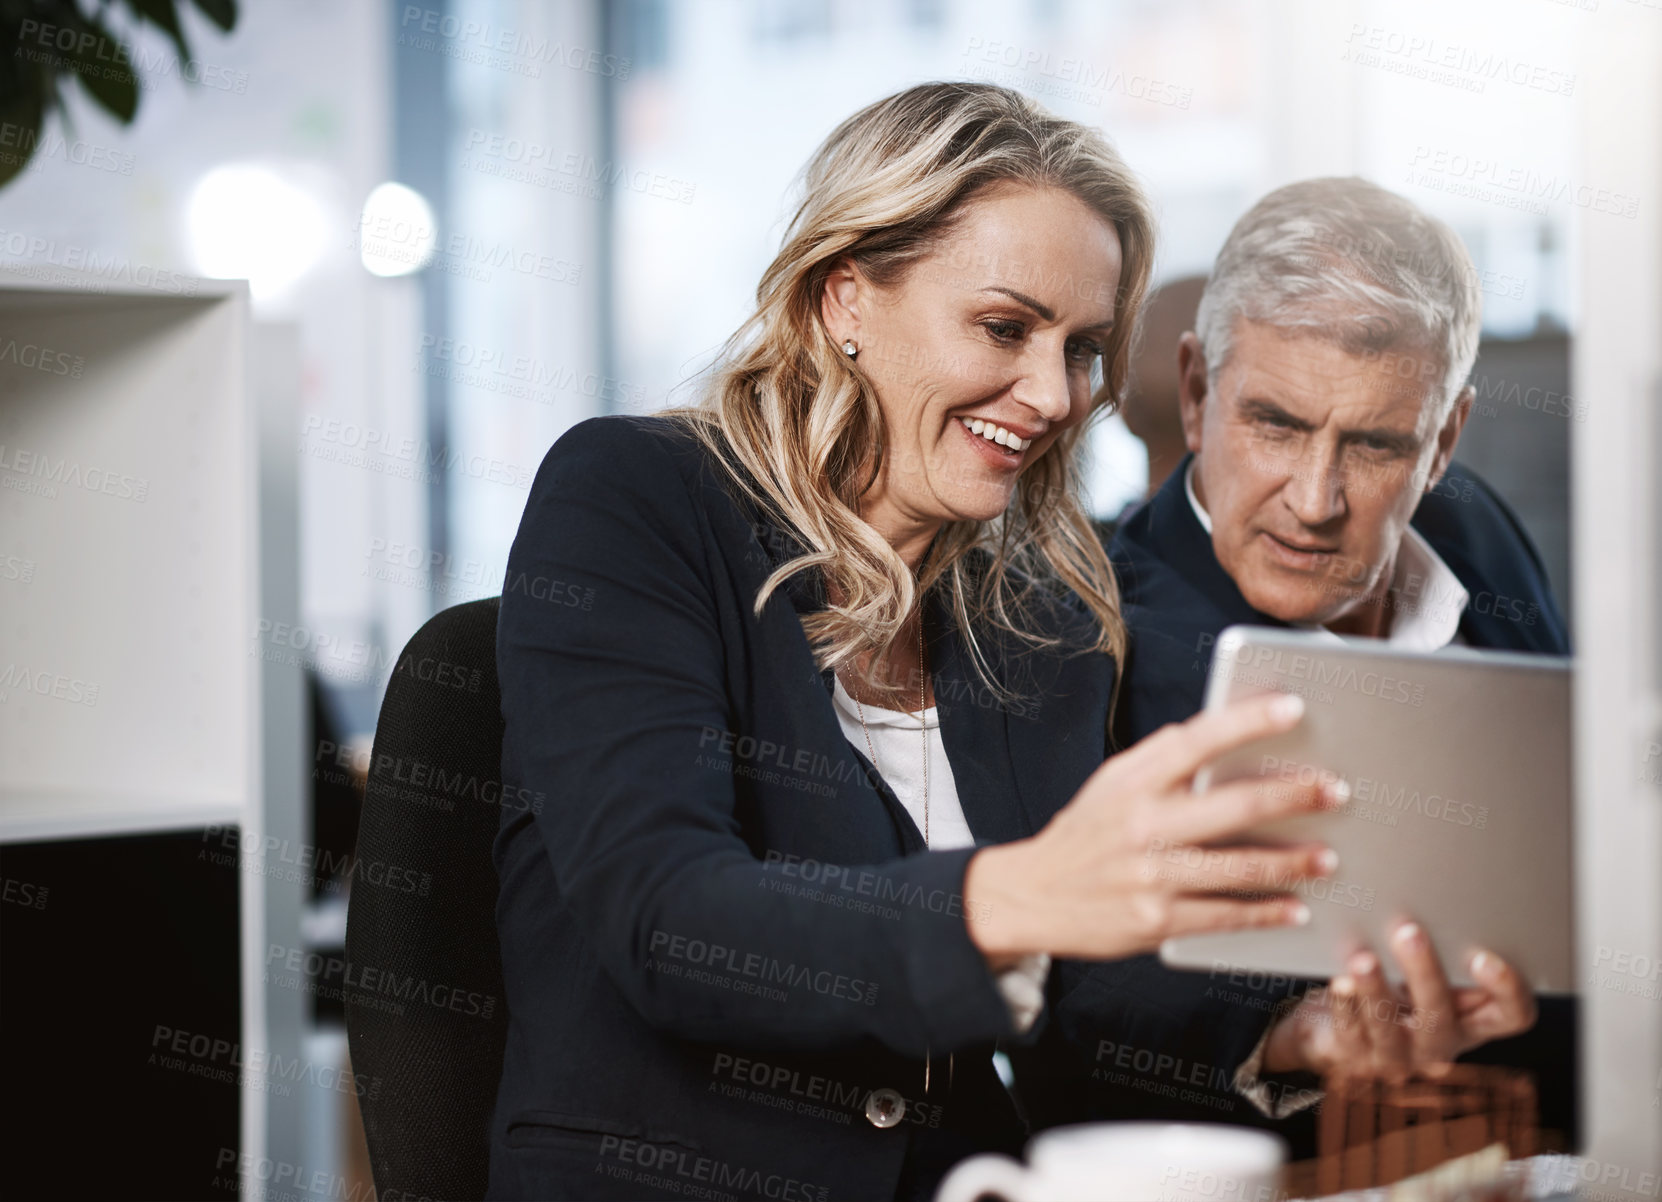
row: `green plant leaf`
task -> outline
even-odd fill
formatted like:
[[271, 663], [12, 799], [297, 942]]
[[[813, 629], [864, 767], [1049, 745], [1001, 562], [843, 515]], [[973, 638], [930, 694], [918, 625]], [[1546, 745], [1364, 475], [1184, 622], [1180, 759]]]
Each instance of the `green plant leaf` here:
[[39, 90], [27, 86], [0, 101], [0, 124], [0, 128], [17, 129], [20, 134], [16, 145], [0, 147], [0, 188], [4, 186], [23, 171], [34, 153], [44, 116], [44, 108]]
[[130, 66], [130, 57], [121, 44], [92, 18], [82, 20], [83, 28], [94, 35], [96, 43], [82, 51], [79, 46], [70, 64], [81, 84], [96, 102], [126, 125], [131, 123], [136, 112], [139, 94], [138, 81]]
[[174, 43], [179, 59], [181, 76], [185, 74], [184, 67], [191, 59], [189, 47], [179, 22], [175, 0], [125, 0], [137, 16], [156, 25], [164, 31]]
[[223, 32], [230, 33], [235, 26], [238, 14], [235, 0], [194, 0], [195, 7], [200, 11]]
[[[190, 49], [179, 20], [179, 0], [85, 0], [96, 16], [81, 13], [82, 0], [0, 0], [0, 128], [15, 131], [0, 141], [0, 188], [16, 178], [27, 166], [35, 152], [44, 125], [56, 112], [72, 134], [70, 111], [62, 106], [62, 79], [75, 76], [95, 103], [127, 125], [135, 117], [141, 87], [122, 42], [105, 29], [100, 19], [113, 8], [125, 9], [136, 23], [149, 22], [169, 37], [180, 59], [180, 74], [189, 79]], [[45, 25], [91, 35], [86, 48], [65, 52], [54, 42], [37, 53], [23, 44], [21, 21], [30, 16]], [[239, 16], [237, 0], [190, 0], [218, 28], [229, 33]]]

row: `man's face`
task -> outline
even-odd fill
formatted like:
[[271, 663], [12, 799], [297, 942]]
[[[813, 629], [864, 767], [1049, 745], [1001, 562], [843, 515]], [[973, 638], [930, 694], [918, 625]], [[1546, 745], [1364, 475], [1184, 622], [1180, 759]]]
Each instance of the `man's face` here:
[[1233, 353], [1209, 389], [1201, 347], [1194, 334], [1185, 335], [1179, 349], [1185, 438], [1196, 459], [1196, 493], [1213, 522], [1212, 548], [1251, 606], [1281, 621], [1345, 626], [1347, 618], [1365, 628], [1363, 610], [1384, 596], [1400, 541], [1423, 492], [1438, 482], [1448, 465], [1471, 402], [1469, 388], [1449, 407], [1440, 402], [1444, 368], [1440, 354], [1412, 346], [1364, 358], [1323, 340], [1243, 320], [1236, 323]]

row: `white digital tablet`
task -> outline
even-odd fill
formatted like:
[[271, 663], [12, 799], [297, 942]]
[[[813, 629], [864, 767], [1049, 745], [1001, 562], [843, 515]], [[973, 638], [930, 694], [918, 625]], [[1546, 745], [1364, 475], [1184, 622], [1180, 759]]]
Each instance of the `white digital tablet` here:
[[1564, 658], [1452, 648], [1432, 654], [1400, 652], [1379, 641], [1339, 643], [1322, 634], [1276, 628], [1230, 627], [1217, 638], [1206, 699], [1207, 709], [1268, 691], [1296, 692], [1306, 700], [1305, 717], [1294, 730], [1220, 758], [1196, 780], [1196, 788], [1259, 775], [1306, 782], [1331, 771], [1350, 783], [1353, 797], [1342, 810], [1277, 822], [1254, 833], [1268, 841], [1324, 840], [1340, 857], [1335, 875], [1297, 886], [1312, 914], [1306, 926], [1167, 939], [1160, 956], [1171, 967], [1328, 979], [1343, 972], [1344, 959], [1364, 944], [1379, 953], [1389, 980], [1401, 979], [1386, 939], [1398, 920], [1413, 918], [1428, 932], [1454, 985], [1468, 985], [1471, 952], [1484, 947], [1514, 964], [1538, 993], [1574, 992], [1571, 856], [1571, 661]]

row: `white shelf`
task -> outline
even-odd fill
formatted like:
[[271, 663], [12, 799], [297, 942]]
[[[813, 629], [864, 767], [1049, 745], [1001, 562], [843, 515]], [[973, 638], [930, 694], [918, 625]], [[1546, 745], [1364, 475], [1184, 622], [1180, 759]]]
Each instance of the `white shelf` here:
[[258, 796], [257, 491], [256, 431], [247, 368], [248, 303], [244, 284], [196, 281], [189, 296], [41, 283], [0, 269], [0, 560], [18, 569], [0, 578], [0, 840], [124, 833], [232, 820]]
[[247, 808], [238, 800], [170, 806], [164, 798], [99, 795], [18, 798], [0, 797], [0, 806], [8, 810], [0, 824], [0, 843], [77, 839], [195, 829], [244, 823]]

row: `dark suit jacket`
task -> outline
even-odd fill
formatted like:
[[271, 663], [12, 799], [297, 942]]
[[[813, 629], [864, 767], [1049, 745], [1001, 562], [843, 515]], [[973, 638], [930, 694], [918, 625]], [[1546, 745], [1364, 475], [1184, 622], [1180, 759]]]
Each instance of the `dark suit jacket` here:
[[[995, 1042], [1013, 1036], [1010, 1014], [970, 937], [960, 898], [970, 850], [928, 853], [904, 808], [840, 728], [831, 701], [832, 676], [816, 667], [798, 615], [824, 605], [820, 576], [800, 573], [756, 615], [758, 586], [799, 544], [737, 501], [697, 443], [665, 418], [606, 417], [579, 423], [552, 447], [534, 482], [504, 580], [498, 636], [506, 779], [548, 799], [539, 813], [506, 813], [496, 846], [499, 928], [510, 1025], [492, 1129], [491, 1198], [687, 1197], [687, 1187], [782, 1199], [926, 1197], [952, 1160], [979, 1149], [1017, 1150], [1025, 1132], [989, 1061]], [[987, 638], [996, 671], [1032, 701], [1000, 708], [978, 685], [938, 597], [928, 598], [926, 626], [943, 738], [966, 819], [980, 843], [1033, 834], [1104, 759], [1114, 664], [1105, 654], [1028, 654]], [[1043, 608], [1049, 628], [1081, 644], [1093, 627], [1078, 599], [1051, 598]], [[881, 1111], [882, 1089], [908, 1100], [903, 1121], [884, 1130], [867, 1117]], [[928, 1097], [924, 1087], [926, 1049], [934, 1054]]]
[[[1250, 980], [1168, 970], [1152, 955], [1102, 965], [1064, 965], [1059, 985], [1075, 1002], [1056, 1011], [1061, 1033], [1079, 1052], [1054, 1058], [1050, 1043], [1024, 1055], [1030, 1109], [1038, 1123], [1150, 1116], [1150, 1107], [1173, 1119], [1223, 1119], [1278, 1129], [1304, 1154], [1314, 1145], [1311, 1117], [1271, 1124], [1224, 1083], [1263, 1032], [1271, 1011], [1295, 986], [1252, 988]], [[1188, 503], [1185, 487], [1189, 456], [1150, 501], [1125, 517], [1110, 547], [1129, 633], [1129, 649], [1113, 726], [1116, 747], [1127, 747], [1165, 724], [1185, 720], [1201, 710], [1214, 640], [1230, 624], [1286, 625], [1251, 608], [1215, 557], [1210, 539]], [[1568, 653], [1568, 638], [1537, 552], [1504, 501], [1471, 472], [1456, 465], [1421, 502], [1411, 522], [1471, 594], [1458, 628], [1473, 647], [1556, 654]], [[1544, 1125], [1573, 1133], [1575, 1021], [1572, 1000], [1542, 999], [1540, 1020], [1529, 1034], [1489, 1045], [1462, 1059], [1526, 1066], [1538, 1075]], [[1124, 1072], [1124, 1045], [1169, 1056], [1178, 1066], [1153, 1075]], [[1099, 1028], [1100, 997], [1131, 997], [1133, 1020], [1118, 1033]], [[1204, 1041], [1229, 1050], [1222, 1062], [1205, 1060]], [[1317, 1084], [1301, 1078], [1274, 1083], [1288, 1092]], [[1183, 1073], [1218, 1084], [1208, 1091], [1180, 1081]]]

